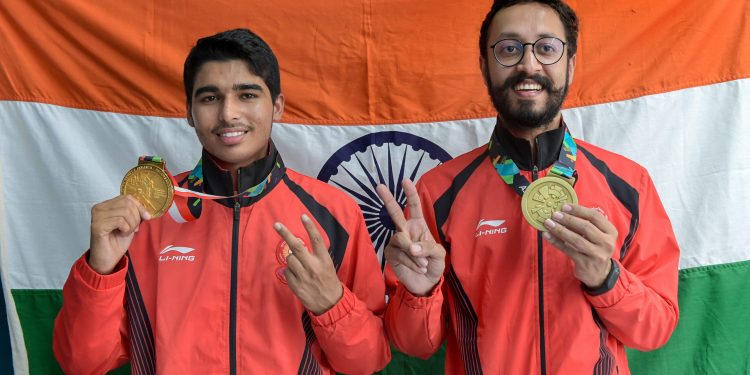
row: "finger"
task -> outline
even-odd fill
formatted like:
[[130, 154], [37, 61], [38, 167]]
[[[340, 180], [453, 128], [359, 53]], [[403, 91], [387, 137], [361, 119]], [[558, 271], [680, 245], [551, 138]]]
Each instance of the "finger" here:
[[607, 234], [603, 232], [596, 226], [587, 219], [561, 212], [554, 212], [551, 219], [562, 225], [569, 230], [579, 235], [588, 241], [594, 244], [602, 244], [606, 242]]
[[404, 215], [402, 207], [399, 204], [385, 185], [381, 184], [376, 187], [376, 191], [383, 203], [385, 208], [396, 228], [397, 232], [405, 232], [407, 229], [407, 221]]
[[306, 273], [305, 266], [301, 263], [299, 259], [293, 251], [286, 259], [287, 265], [287, 269], [293, 273], [297, 279], [302, 279]]
[[413, 257], [419, 257], [441, 259], [445, 259], [445, 252], [444, 248], [433, 241], [421, 241], [411, 245], [409, 248], [409, 254]]
[[120, 234], [127, 235], [133, 232], [135, 228], [131, 226], [125, 218], [121, 216], [117, 216], [104, 219], [101, 221], [101, 225], [97, 233], [93, 233], [94, 235], [103, 236], [107, 235], [115, 231], [119, 231]]
[[309, 263], [309, 259], [311, 256], [308, 251], [303, 241], [302, 241], [293, 234], [280, 222], [276, 222], [273, 226], [277, 232], [287, 244], [291, 250], [303, 265]]
[[407, 233], [403, 232], [395, 232], [392, 236], [390, 240], [388, 245], [396, 248], [402, 251], [407, 251], [412, 243], [410, 237]]
[[406, 195], [407, 205], [409, 211], [409, 215], [410, 219], [423, 219], [423, 215], [421, 206], [421, 202], [416, 188], [412, 181], [408, 179], [404, 179], [402, 182], [402, 186]]
[[139, 201], [134, 197], [130, 195], [126, 195], [126, 197], [130, 203], [130, 204], [134, 206], [137, 211], [138, 215], [141, 219], [145, 220], [149, 220], [151, 219], [151, 215], [147, 208]]
[[571, 205], [567, 204], [562, 206], [562, 211], [567, 214], [584, 219], [590, 222], [602, 232], [609, 234], [616, 234], [616, 228], [601, 211], [593, 208], [590, 208], [575, 204]]
[[574, 261], [574, 262], [578, 263], [584, 256], [583, 254], [573, 249], [571, 245], [563, 241], [549, 232], [544, 232], [542, 235], [544, 239], [548, 241], [552, 245]]
[[405, 267], [417, 273], [422, 274], [427, 273], [426, 264], [423, 266], [417, 263], [417, 261], [404, 252], [396, 249], [386, 249], [384, 254], [388, 263], [395, 269], [400, 266]]
[[547, 219], [544, 223], [550, 234], [569, 245], [572, 250], [588, 255], [591, 254], [591, 248], [593, 244], [579, 234], [568, 229], [564, 224], [554, 221], [551, 219]]
[[330, 255], [323, 239], [314, 222], [305, 214], [301, 215], [301, 220], [308, 234], [313, 251], [313, 253], [316, 257], [321, 258], [330, 259]]
[[100, 222], [102, 223], [107, 220], [114, 218], [121, 218], [127, 222], [130, 227], [136, 227], [140, 224], [141, 220], [137, 210], [135, 210], [133, 206], [124, 206], [110, 209], [105, 212], [97, 212], [92, 215], [92, 224], [95, 225]]
[[297, 294], [296, 290], [298, 290], [299, 286], [299, 280], [297, 276], [287, 267], [284, 271], [284, 276], [286, 280], [288, 285], [292, 291], [295, 295]]

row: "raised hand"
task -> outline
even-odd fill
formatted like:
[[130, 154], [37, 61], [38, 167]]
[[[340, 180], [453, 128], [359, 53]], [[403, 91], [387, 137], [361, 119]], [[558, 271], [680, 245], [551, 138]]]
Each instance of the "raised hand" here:
[[151, 218], [146, 208], [138, 201], [130, 195], [116, 197], [93, 206], [92, 210], [89, 264], [95, 271], [101, 274], [110, 274], [127, 250], [131, 243], [134, 235], [138, 230], [140, 223]]
[[445, 260], [446, 252], [442, 245], [437, 244], [430, 232], [422, 212], [421, 203], [415, 186], [409, 179], [405, 179], [402, 184], [406, 197], [410, 219], [406, 219], [400, 206], [391, 193], [384, 185], [377, 186], [376, 190], [395, 226], [396, 231], [384, 249], [384, 255], [400, 282], [413, 294], [419, 296], [427, 295], [440, 280], [445, 268]]
[[618, 233], [614, 225], [598, 210], [577, 205], [564, 205], [561, 212], [555, 212], [551, 219], [545, 220], [545, 226], [549, 229], [542, 236], [554, 246], [563, 251], [575, 263], [575, 277], [590, 288], [596, 288], [603, 284], [612, 267], [611, 258], [614, 251]]
[[302, 215], [301, 220], [308, 234], [313, 249], [311, 253], [302, 241], [293, 234], [281, 223], [275, 223], [274, 228], [290, 248], [290, 253], [287, 259], [287, 267], [284, 273], [289, 287], [305, 307], [309, 311], [316, 315], [321, 315], [334, 306], [343, 297], [343, 287], [336, 273], [335, 267], [322, 238], [315, 225], [307, 215]]

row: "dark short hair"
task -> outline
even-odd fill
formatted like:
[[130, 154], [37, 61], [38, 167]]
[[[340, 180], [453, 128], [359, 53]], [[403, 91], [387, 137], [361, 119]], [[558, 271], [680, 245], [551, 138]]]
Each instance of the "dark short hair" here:
[[479, 44], [480, 50], [480, 57], [485, 58], [487, 52], [488, 34], [489, 27], [496, 14], [501, 10], [517, 4], [536, 3], [542, 4], [548, 6], [554, 10], [558, 15], [565, 28], [565, 36], [569, 59], [576, 54], [579, 23], [578, 19], [575, 13], [567, 4], [560, 0], [495, 0], [490, 10], [487, 14], [481, 26]]
[[199, 39], [186, 58], [183, 71], [183, 81], [186, 97], [186, 102], [189, 109], [192, 104], [192, 93], [197, 73], [204, 63], [212, 61], [218, 61], [241, 60], [245, 62], [250, 72], [262, 78], [265, 84], [269, 88], [272, 100], [276, 99], [281, 92], [280, 83], [280, 71], [277, 59], [270, 47], [263, 39], [248, 29], [233, 29]]

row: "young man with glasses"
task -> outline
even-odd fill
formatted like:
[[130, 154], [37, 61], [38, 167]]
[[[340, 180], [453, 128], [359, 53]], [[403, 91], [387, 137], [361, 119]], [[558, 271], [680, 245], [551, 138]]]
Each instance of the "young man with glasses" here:
[[575, 12], [559, 0], [496, 0], [482, 25], [480, 37], [480, 65], [491, 99], [498, 112], [496, 127], [488, 143], [424, 174], [417, 187], [404, 180], [409, 219], [405, 218], [394, 199], [383, 186], [377, 189], [398, 229], [384, 252], [390, 266], [389, 277], [397, 279], [386, 313], [386, 331], [397, 349], [424, 358], [435, 352], [447, 337], [446, 372], [452, 374], [629, 374], [625, 346], [647, 351], [665, 345], [678, 321], [677, 284], [679, 251], [670, 223], [647, 171], [632, 161], [572, 137], [559, 111], [575, 72], [578, 23]]

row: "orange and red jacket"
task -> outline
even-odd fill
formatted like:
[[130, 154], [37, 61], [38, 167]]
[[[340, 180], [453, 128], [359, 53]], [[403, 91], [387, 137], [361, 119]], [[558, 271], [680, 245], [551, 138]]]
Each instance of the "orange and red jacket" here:
[[[526, 222], [521, 212], [521, 197], [500, 178], [488, 156], [488, 149], [485, 145], [433, 169], [422, 177], [417, 186], [426, 219], [433, 235], [448, 250], [444, 277], [429, 296], [415, 297], [399, 283], [393, 288], [386, 314], [386, 330], [395, 347], [411, 356], [428, 357], [437, 350], [447, 337], [446, 374], [629, 374], [625, 346], [641, 350], [652, 350], [667, 343], [678, 321], [677, 291], [679, 250], [670, 223], [647, 171], [636, 163], [577, 139], [578, 146], [576, 191], [581, 205], [600, 209], [619, 231], [612, 259], [620, 273], [611, 287], [592, 294], [575, 278], [573, 262], [561, 251], [542, 239], [541, 233]], [[537, 137], [539, 168], [534, 167], [527, 142], [509, 138], [511, 134], [498, 126], [497, 130], [526, 178], [531, 181], [546, 175], [559, 152], [563, 134], [562, 128]]]
[[[239, 171], [240, 189], [254, 186], [276, 168], [266, 189], [257, 197], [201, 202], [198, 220], [179, 225], [167, 215], [142, 223], [126, 255], [111, 275], [100, 275], [90, 268], [84, 256], [74, 264], [63, 290], [64, 303], [55, 323], [53, 349], [62, 369], [69, 374], [101, 374], [130, 360], [134, 374], [241, 374], [256, 373], [293, 374], [371, 373], [383, 368], [391, 359], [381, 317], [385, 304], [382, 274], [359, 208], [351, 198], [333, 187], [285, 168], [274, 149], [269, 157]], [[308, 236], [300, 220], [303, 213], [314, 220], [329, 250], [344, 290], [341, 300], [328, 311], [317, 317], [308, 312], [287, 285], [283, 276], [285, 244], [273, 228], [275, 222], [282, 222], [311, 249]], [[206, 193], [232, 196], [232, 175], [218, 168], [204, 152], [202, 165]], [[194, 189], [186, 173], [176, 177], [182, 186]]]

